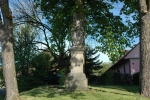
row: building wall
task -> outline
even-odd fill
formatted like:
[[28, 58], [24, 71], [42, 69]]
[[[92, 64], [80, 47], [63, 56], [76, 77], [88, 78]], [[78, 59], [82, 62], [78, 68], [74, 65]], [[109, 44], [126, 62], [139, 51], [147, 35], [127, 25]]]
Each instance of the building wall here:
[[130, 66], [131, 70], [131, 75], [136, 73], [140, 71], [140, 59], [130, 59], [130, 64], [131, 68]]
[[[121, 59], [124, 60], [120, 62], [116, 62], [119, 63], [113, 66], [113, 70], [116, 72], [119, 70], [120, 73], [125, 74], [131, 74], [132, 75], [138, 72], [139, 72], [140, 66], [140, 47], [139, 49], [140, 45], [138, 44], [135, 48], [131, 49], [133, 50], [127, 54], [124, 58], [125, 59]], [[120, 63], [122, 64], [119, 64]]]
[[140, 48], [139, 50], [140, 45], [138, 44], [129, 54], [128, 53], [124, 59], [135, 58], [140, 58]]
[[126, 74], [130, 74], [130, 62], [128, 60], [125, 64], [125, 70]]
[[130, 72], [130, 62], [128, 61], [126, 61], [119, 66], [118, 67], [118, 68], [120, 72], [120, 73], [125, 74], [130, 74], [131, 70]]
[[120, 73], [124, 74], [124, 64], [123, 64], [119, 66], [119, 69]]
[[[123, 63], [119, 66], [118, 67], [120, 73], [125, 74], [131, 74], [132, 75], [138, 72], [139, 72], [140, 66], [140, 59], [130, 59], [130, 61], [127, 61]], [[117, 69], [116, 67], [116, 71], [117, 73]], [[124, 67], [125, 67], [125, 68], [124, 69]]]

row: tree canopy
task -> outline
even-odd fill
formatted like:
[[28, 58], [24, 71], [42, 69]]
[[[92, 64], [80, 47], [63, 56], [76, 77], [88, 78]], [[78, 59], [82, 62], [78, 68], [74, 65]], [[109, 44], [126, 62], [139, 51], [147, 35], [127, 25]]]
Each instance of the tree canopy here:
[[[98, 42], [99, 44], [96, 48], [102, 52], [107, 53], [111, 60], [115, 60], [119, 57], [121, 56], [122, 52], [127, 46], [131, 46], [131, 43], [133, 43], [135, 37], [139, 36], [139, 32], [137, 22], [133, 23], [132, 21], [127, 18], [125, 23], [121, 16], [117, 15], [114, 14], [112, 10], [115, 10], [115, 7], [118, 6], [118, 3], [122, 3], [123, 7], [121, 8], [120, 9], [120, 14], [124, 14], [128, 15], [138, 6], [129, 3], [128, 1], [118, 0], [104, 1], [106, 0], [84, 0], [83, 2], [84, 8], [79, 10], [84, 14], [84, 15], [86, 19], [86, 37], [90, 37]], [[52, 34], [56, 36], [57, 37], [61, 37], [61, 35], [65, 36], [66, 39], [70, 40], [70, 27], [72, 23], [72, 18], [73, 14], [78, 8], [77, 0], [50, 0], [52, 1], [46, 0], [36, 0], [37, 6], [40, 6], [42, 11], [43, 12], [45, 17], [48, 21], [49, 24], [50, 22]], [[133, 16], [133, 20], [137, 20], [138, 18], [139, 17]]]

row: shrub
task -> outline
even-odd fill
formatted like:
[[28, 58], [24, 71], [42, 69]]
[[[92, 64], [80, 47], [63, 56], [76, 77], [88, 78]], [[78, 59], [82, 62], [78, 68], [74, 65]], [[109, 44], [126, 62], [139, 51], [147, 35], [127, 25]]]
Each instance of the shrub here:
[[133, 75], [133, 84], [135, 85], [139, 85], [139, 72], [134, 74]]
[[95, 75], [91, 75], [88, 79], [88, 83], [91, 84], [100, 84], [100, 77]]
[[132, 83], [132, 79], [130, 74], [124, 74], [123, 77], [122, 83], [126, 85], [130, 85]]
[[114, 83], [115, 85], [119, 85], [122, 84], [123, 76], [124, 75], [118, 72], [115, 72], [114, 74], [114, 78], [115, 82]]
[[66, 77], [66, 68], [63, 69], [58, 71], [58, 72], [61, 76], [60, 80], [59, 78], [59, 83], [60, 85], [64, 85]]
[[106, 85], [110, 85], [114, 84], [114, 75], [113, 71], [109, 70], [106, 74], [104, 82]]
[[114, 77], [115, 83], [113, 84], [118, 85], [130, 85], [131, 83], [131, 76], [128, 74], [124, 74], [116, 72], [115, 74], [114, 72]]
[[17, 78], [18, 84], [18, 86], [19, 92], [26, 91], [34, 88], [40, 86], [44, 84], [44, 83], [37, 78], [32, 76], [20, 76]]

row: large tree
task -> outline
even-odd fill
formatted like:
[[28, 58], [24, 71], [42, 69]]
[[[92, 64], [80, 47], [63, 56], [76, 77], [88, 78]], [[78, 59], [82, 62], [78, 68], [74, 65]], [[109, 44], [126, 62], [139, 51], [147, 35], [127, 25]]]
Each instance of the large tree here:
[[16, 78], [15, 64], [14, 59], [13, 43], [13, 34], [12, 36], [13, 31], [12, 20], [12, 14], [9, 7], [8, 0], [0, 0], [0, 5], [2, 17], [1, 15], [0, 20], [0, 36], [2, 47], [2, 64], [3, 72], [5, 80], [6, 92], [6, 100], [17, 100], [18, 96], [19, 96], [18, 91], [17, 83]]
[[[123, 49], [128, 46], [133, 42], [133, 38], [139, 35], [135, 26], [135, 23], [134, 25], [128, 20], [126, 20], [126, 24], [125, 25], [122, 19], [119, 15], [114, 15], [112, 11], [117, 5], [118, 7], [117, 2], [115, 5], [114, 1], [119, 1], [117, 0], [113, 0], [113, 2], [109, 1], [109, 2], [102, 0], [75, 0], [62, 0], [64, 1], [56, 0], [50, 0], [52, 1], [46, 0], [36, 0], [36, 2], [39, 1], [38, 3], [40, 6], [44, 14], [49, 21], [52, 25], [52, 30], [56, 30], [57, 31], [61, 30], [61, 33], [51, 33], [53, 34], [59, 37], [60, 36], [62, 32], [68, 34], [65, 36], [71, 37], [70, 33], [73, 23], [73, 16], [75, 12], [79, 14], [80, 12], [84, 17], [85, 21], [83, 25], [86, 24], [85, 28], [86, 37], [91, 37], [96, 40], [99, 44], [97, 47], [101, 52], [106, 53], [109, 55], [110, 59], [114, 61], [120, 57]], [[80, 2], [82, 2], [82, 6], [80, 6]], [[65, 32], [64, 30], [60, 29], [65, 29]]]
[[[149, 50], [150, 50], [149, 46], [150, 44], [149, 39], [150, 41], [149, 33], [150, 35], [150, 28], [149, 30], [150, 23], [149, 18], [150, 20], [150, 12], [149, 14], [150, 8], [150, 0], [130, 0], [132, 1], [128, 0], [115, 0], [118, 1], [124, 2], [124, 6], [122, 7], [121, 12], [129, 16], [130, 15], [132, 15], [132, 17], [135, 22], [135, 24], [130, 23], [135, 27], [136, 26], [138, 27], [138, 31], [141, 31], [139, 32], [140, 34], [140, 55], [141, 59], [140, 57], [141, 62], [140, 69], [140, 94], [144, 96], [150, 97], [150, 75], [149, 73], [150, 69], [149, 65], [150, 59], [149, 55], [150, 56]], [[140, 30], [139, 28], [140, 26]]]
[[15, 58], [16, 64], [16, 68], [18, 72], [16, 72], [21, 74], [19, 75], [28, 76], [29, 71], [30, 67], [30, 63], [33, 58], [35, 57], [36, 53], [37, 53], [35, 47], [36, 49], [36, 45], [32, 44], [32, 40], [33, 41], [35, 40], [36, 32], [37, 32], [36, 28], [31, 26], [32, 25], [24, 24], [26, 25], [21, 25], [17, 27], [15, 27], [14, 32], [15, 34], [13, 35], [14, 41], [13, 40], [14, 44], [14, 48]]
[[[96, 40], [99, 44], [97, 47], [97, 49], [104, 53], [107, 53], [112, 61], [116, 61], [116, 59], [120, 58], [123, 52], [122, 51], [125, 47], [130, 46], [130, 44], [134, 41], [133, 38], [139, 35], [137, 29], [137, 24], [132, 24], [130, 20], [126, 20], [126, 24], [123, 23], [124, 20], [118, 15], [113, 14], [112, 10], [116, 8], [115, 7], [119, 5], [120, 4], [114, 3], [114, 1], [120, 1], [118, 0], [113, 0], [113, 2], [107, 2], [101, 0], [95, 1], [83, 0], [85, 1], [80, 0], [78, 0], [83, 2], [83, 7], [80, 8], [76, 0], [69, 1], [69, 0], [62, 1], [56, 0], [36, 0], [34, 1], [38, 4], [36, 6], [34, 5], [28, 5], [29, 2], [32, 2], [32, 0], [26, 1], [25, 3], [21, 3], [22, 1], [18, 0], [21, 2], [19, 3], [14, 3], [20, 5], [15, 12], [19, 12], [20, 17], [16, 17], [19, 23], [25, 22], [24, 18], [29, 19], [25, 21], [33, 25], [39, 26], [43, 30], [44, 36], [46, 36], [43, 40], [45, 39], [46, 46], [50, 49], [51, 49], [51, 52], [54, 51], [58, 52], [61, 56], [65, 55], [65, 51], [64, 49], [66, 45], [65, 40], [71, 40], [71, 36], [70, 34], [73, 22], [72, 22], [74, 12], [76, 12], [78, 8], [80, 13], [81, 10], [83, 15], [84, 13], [84, 17], [86, 21], [86, 30], [85, 28], [86, 37], [91, 37], [91, 38]], [[24, 4], [27, 4], [28, 8], [26, 9]], [[123, 7], [125, 8], [129, 7], [127, 6], [128, 7]], [[55, 55], [57, 55], [56, 52]], [[36, 9], [34, 8], [37, 7]], [[39, 10], [41, 9], [42, 11]]]
[[124, 6], [122, 8], [122, 13], [126, 14], [127, 15], [135, 15], [131, 17], [133, 18], [135, 22], [136, 21], [134, 25], [139, 25], [137, 26], [141, 28], [137, 30], [141, 31], [140, 32], [140, 55], [141, 59], [140, 57], [141, 62], [140, 69], [140, 94], [144, 96], [150, 97], [150, 75], [149, 73], [150, 69], [149, 65], [150, 60], [149, 47], [150, 41], [149, 43], [150, 37], [149, 38], [150, 30], [149, 28], [150, 24], [150, 20], [149, 22], [150, 16], [150, 12], [149, 14], [150, 8], [150, 0], [132, 0], [132, 4], [131, 1], [123, 0], [116, 0], [118, 1], [122, 1], [124, 2]]
[[[46, 50], [50, 52], [55, 59], [54, 60], [55, 63], [58, 63], [58, 67], [62, 67], [66, 66], [66, 62], [67, 60], [66, 55], [68, 55], [68, 50], [66, 47], [67, 34], [65, 34], [69, 31], [64, 28], [66, 27], [58, 29], [54, 27], [60, 27], [64, 22], [61, 17], [59, 17], [60, 19], [55, 20], [51, 20], [44, 16], [42, 11], [38, 5], [37, 7], [33, 1], [34, 0], [15, 0], [14, 5], [15, 5], [14, 10], [16, 18], [15, 17], [15, 25], [28, 23], [29, 24], [35, 27], [39, 30], [36, 35], [36, 38], [32, 41], [30, 41], [30, 44], [37, 44], [39, 48], [40, 46], [38, 45], [41, 45], [46, 48], [42, 48], [36, 50], [41, 50], [47, 48]], [[56, 23], [59, 22], [60, 24]], [[66, 23], [67, 24], [70, 22]], [[65, 62], [63, 61], [66, 60]]]
[[150, 48], [150, 34], [149, 36], [150, 32], [150, 0], [139, 0], [139, 5], [140, 21], [141, 30], [140, 39], [140, 45], [141, 61], [140, 77], [140, 91], [141, 95], [150, 97], [150, 72], [149, 74], [150, 70], [150, 52], [149, 54]]

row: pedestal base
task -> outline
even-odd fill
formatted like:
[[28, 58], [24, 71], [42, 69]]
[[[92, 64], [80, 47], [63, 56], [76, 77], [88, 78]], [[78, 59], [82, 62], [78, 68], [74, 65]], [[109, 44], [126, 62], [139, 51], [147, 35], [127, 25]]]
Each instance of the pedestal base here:
[[71, 91], [78, 90], [87, 90], [87, 86], [88, 82], [87, 84], [87, 79], [84, 73], [69, 73], [67, 76], [65, 83], [65, 86], [66, 90], [73, 90]]

